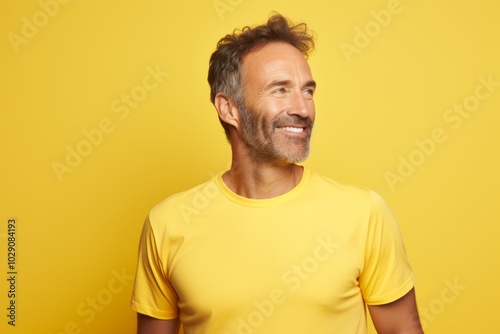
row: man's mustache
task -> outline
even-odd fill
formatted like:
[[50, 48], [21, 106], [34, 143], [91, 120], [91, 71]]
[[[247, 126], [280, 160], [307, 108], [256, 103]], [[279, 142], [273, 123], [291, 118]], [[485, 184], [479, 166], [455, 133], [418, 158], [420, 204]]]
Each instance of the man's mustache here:
[[295, 115], [285, 115], [280, 117], [274, 121], [274, 127], [295, 126], [304, 127], [308, 128], [312, 128], [313, 126], [313, 121], [309, 118], [299, 117], [301, 116]]

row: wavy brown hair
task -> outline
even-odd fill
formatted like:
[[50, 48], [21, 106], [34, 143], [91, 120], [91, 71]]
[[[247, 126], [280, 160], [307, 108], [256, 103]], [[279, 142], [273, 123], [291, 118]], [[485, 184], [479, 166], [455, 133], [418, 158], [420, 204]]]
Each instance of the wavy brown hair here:
[[[244, 94], [241, 82], [241, 64], [245, 55], [257, 46], [262, 46], [268, 43], [275, 42], [282, 42], [290, 44], [301, 52], [307, 60], [307, 58], [314, 48], [314, 36], [308, 29], [305, 23], [294, 24], [280, 14], [275, 13], [268, 19], [267, 23], [253, 28], [246, 26], [241, 30], [235, 29], [232, 34], [229, 34], [218, 41], [216, 50], [211, 56], [209, 64], [208, 81], [211, 89], [210, 98], [213, 104], [217, 93], [222, 92], [232, 98], [239, 108], [243, 105], [243, 98]], [[220, 121], [229, 140], [229, 125], [221, 120]]]

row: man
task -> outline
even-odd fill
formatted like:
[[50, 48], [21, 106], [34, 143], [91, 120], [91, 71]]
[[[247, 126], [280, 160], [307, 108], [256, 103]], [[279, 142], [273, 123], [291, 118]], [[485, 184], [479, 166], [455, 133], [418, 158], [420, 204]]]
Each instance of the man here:
[[170, 197], [153, 208], [145, 223], [141, 238], [138, 266], [131, 307], [138, 312], [138, 334], [176, 333], [181, 324], [185, 333], [366, 333], [366, 307], [379, 333], [422, 333], [415, 302], [414, 276], [406, 257], [398, 226], [383, 200], [374, 191], [329, 180], [297, 164], [308, 156], [310, 138], [315, 116], [313, 97], [316, 86], [306, 59], [314, 44], [305, 24], [294, 25], [276, 13], [265, 25], [252, 28], [247, 27], [220, 40], [211, 58], [208, 80], [211, 87], [211, 98], [232, 149], [232, 165], [228, 171], [193, 189]]

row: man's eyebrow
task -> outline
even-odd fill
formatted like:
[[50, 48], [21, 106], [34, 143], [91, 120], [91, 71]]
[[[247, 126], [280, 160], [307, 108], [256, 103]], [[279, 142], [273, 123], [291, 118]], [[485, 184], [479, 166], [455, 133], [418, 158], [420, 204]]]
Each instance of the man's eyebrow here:
[[277, 79], [279, 80], [274, 80], [270, 83], [264, 87], [264, 91], [265, 89], [266, 91], [272, 89], [273, 87], [282, 86], [291, 86], [292, 84], [293, 83], [289, 80], [283, 80]]
[[[273, 87], [282, 86], [292, 86], [292, 84], [291, 80], [279, 80], [279, 79], [273, 81], [267, 85], [265, 86], [264, 90], [269, 90], [273, 88]], [[303, 86], [306, 87], [316, 88], [316, 83], [314, 80], [310, 80]]]
[[315, 89], [317, 85], [315, 81], [313, 80], [311, 80], [307, 82], [304, 86], [305, 87], [310, 87], [314, 89]]

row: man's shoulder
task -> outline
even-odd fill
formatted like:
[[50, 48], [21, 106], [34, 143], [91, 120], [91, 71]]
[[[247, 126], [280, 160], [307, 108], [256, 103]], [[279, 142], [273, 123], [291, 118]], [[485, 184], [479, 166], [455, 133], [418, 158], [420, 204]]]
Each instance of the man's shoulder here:
[[311, 182], [312, 186], [316, 189], [320, 189], [328, 193], [338, 195], [343, 197], [347, 196], [362, 197], [364, 198], [368, 196], [369, 197], [371, 192], [373, 192], [371, 189], [365, 186], [354, 183], [334, 178], [312, 171], [311, 174]]
[[204, 182], [180, 192], [174, 193], [155, 205], [150, 211], [150, 217], [153, 216], [169, 214], [171, 212], [177, 212], [186, 206], [198, 207], [203, 202], [208, 200], [214, 198], [219, 191], [216, 184], [215, 177]]
[[325, 191], [335, 198], [337, 200], [345, 204], [363, 205], [374, 211], [381, 210], [389, 210], [388, 206], [383, 196], [373, 189], [366, 186], [361, 185], [324, 176], [313, 172], [312, 175], [312, 179], [315, 179], [315, 182], [325, 189]]
[[329, 203], [335, 203], [345, 208], [351, 208], [357, 210], [364, 208], [369, 212], [371, 212], [390, 211], [383, 197], [377, 192], [369, 187], [350, 182], [340, 180], [324, 176], [313, 172], [311, 176], [313, 186], [311, 191], [319, 193], [316, 196], [316, 200], [321, 201], [323, 200]]

